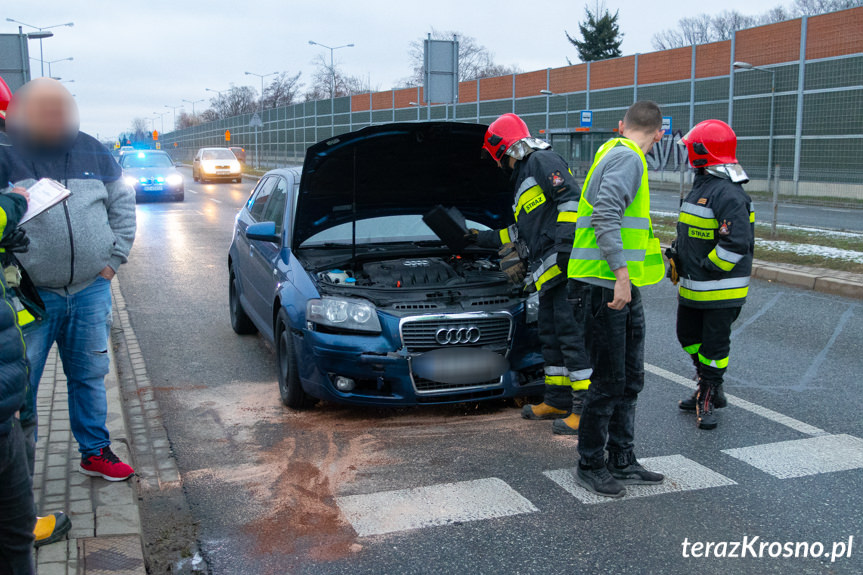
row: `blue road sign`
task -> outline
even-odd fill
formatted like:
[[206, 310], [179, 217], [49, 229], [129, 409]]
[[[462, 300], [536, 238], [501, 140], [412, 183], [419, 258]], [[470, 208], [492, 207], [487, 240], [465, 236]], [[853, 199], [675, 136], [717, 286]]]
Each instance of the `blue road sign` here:
[[581, 110], [580, 113], [580, 127], [587, 128], [592, 127], [592, 111], [588, 110]]
[[672, 129], [672, 117], [670, 116], [664, 116], [662, 122], [662, 128], [665, 132], [666, 134], [670, 134], [670, 133]]

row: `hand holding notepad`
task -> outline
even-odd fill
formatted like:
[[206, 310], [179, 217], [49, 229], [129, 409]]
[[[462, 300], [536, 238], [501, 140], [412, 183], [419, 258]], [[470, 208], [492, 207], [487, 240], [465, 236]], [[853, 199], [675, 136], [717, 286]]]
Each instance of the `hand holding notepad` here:
[[71, 192], [58, 182], [47, 178], [42, 178], [34, 185], [27, 189], [29, 196], [28, 210], [18, 224], [20, 225], [24, 224], [35, 217], [61, 202], [70, 196]]

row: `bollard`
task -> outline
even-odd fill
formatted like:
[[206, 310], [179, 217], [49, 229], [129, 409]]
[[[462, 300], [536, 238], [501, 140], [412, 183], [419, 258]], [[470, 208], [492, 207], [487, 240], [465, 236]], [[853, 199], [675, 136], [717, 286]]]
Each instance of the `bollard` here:
[[777, 231], [778, 209], [779, 187], [780, 166], [777, 164], [775, 167], [773, 177], [772, 204], [773, 211], [771, 229], [771, 237], [777, 237]]

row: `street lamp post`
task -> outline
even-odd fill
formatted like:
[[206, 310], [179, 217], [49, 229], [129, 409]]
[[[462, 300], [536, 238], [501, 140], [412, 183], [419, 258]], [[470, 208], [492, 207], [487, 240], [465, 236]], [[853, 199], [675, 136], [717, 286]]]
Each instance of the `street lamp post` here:
[[255, 76], [260, 78], [261, 82], [260, 110], [263, 111], [264, 89], [264, 80], [266, 77], [273, 76], [278, 74], [277, 72], [265, 74], [259, 74], [251, 72], [246, 71], [244, 75], [250, 75]]
[[153, 112], [154, 116], [158, 116], [160, 119], [160, 123], [161, 133], [164, 133], [164, 115], [168, 113], [167, 111], [163, 112]]
[[204, 101], [204, 99], [192, 100], [188, 100], [184, 99], [181, 101], [192, 104], [192, 116], [195, 117], [195, 103], [199, 103]]
[[546, 97], [546, 103], [545, 126], [545, 130], [546, 140], [550, 142], [549, 127], [550, 129], [550, 97], [555, 94], [550, 90], [540, 90], [540, 94], [545, 95]]
[[334, 114], [335, 77], [334, 58], [334, 51], [343, 48], [350, 48], [354, 47], [354, 43], [333, 47], [327, 46], [309, 39], [309, 44], [318, 46], [330, 50], [331, 91], [331, 111], [333, 132], [335, 135]]
[[54, 60], [45, 62], [43, 62], [48, 64], [49, 77], [53, 77], [52, 70], [52, 64], [65, 61], [73, 61], [74, 59], [73, 57], [69, 57], [67, 58], [58, 59]]
[[772, 189], [773, 203], [773, 208], [772, 235], [776, 237], [776, 232], [778, 212], [778, 185], [774, 185], [772, 181], [773, 156], [774, 140], [774, 119], [775, 103], [776, 81], [776, 71], [772, 69], [759, 67], [746, 62], [737, 61], [733, 63], [733, 68], [747, 70], [756, 70], [769, 73], [771, 74], [771, 93], [768, 150], [767, 183], [769, 193]]
[[6, 18], [6, 21], [15, 23], [32, 28], [38, 31], [38, 33], [32, 34], [28, 34], [28, 38], [39, 39], [40, 47], [40, 61], [42, 62], [41, 69], [41, 76], [44, 76], [44, 57], [42, 39], [50, 37], [54, 34], [44, 30], [60, 27], [70, 27], [75, 26], [73, 22], [48, 26], [44, 27], [40, 27], [29, 24], [10, 18]]
[[165, 105], [166, 108], [170, 108], [173, 112], [173, 129], [176, 130], [176, 111], [177, 109], [181, 109], [184, 107], [181, 105], [179, 106], [175, 106]]

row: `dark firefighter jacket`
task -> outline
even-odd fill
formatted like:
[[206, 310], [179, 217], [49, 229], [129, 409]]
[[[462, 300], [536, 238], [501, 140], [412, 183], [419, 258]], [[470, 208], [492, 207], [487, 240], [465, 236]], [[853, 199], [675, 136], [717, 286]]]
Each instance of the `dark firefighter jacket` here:
[[742, 306], [747, 296], [754, 251], [754, 214], [751, 200], [740, 185], [700, 170], [695, 178], [693, 186], [682, 205], [677, 230], [677, 250], [680, 263], [679, 297], [681, 304], [692, 307], [710, 309]]
[[565, 253], [567, 259], [572, 248], [580, 192], [580, 188], [562, 156], [551, 150], [545, 149], [535, 151], [516, 163], [511, 178], [514, 190], [513, 212], [515, 223], [506, 228], [479, 232], [478, 245], [497, 248], [506, 243], [518, 240], [524, 243], [529, 251], [529, 274], [525, 281], [527, 285], [538, 291], [552, 286], [566, 279], [566, 273], [561, 271], [556, 264], [558, 253]]

